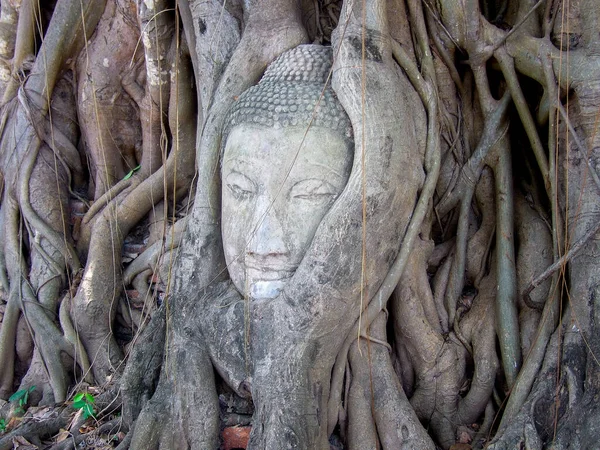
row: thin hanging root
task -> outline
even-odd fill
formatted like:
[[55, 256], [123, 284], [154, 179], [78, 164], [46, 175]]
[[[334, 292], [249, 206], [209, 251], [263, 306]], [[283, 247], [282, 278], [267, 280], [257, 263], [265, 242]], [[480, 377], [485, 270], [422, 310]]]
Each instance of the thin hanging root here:
[[516, 275], [514, 241], [513, 237], [514, 229], [514, 198], [512, 186], [512, 168], [509, 144], [506, 140], [504, 145], [499, 150], [498, 160], [494, 168], [496, 191], [496, 206], [497, 210], [496, 219], [496, 271], [498, 282], [496, 302], [497, 306], [497, 311], [496, 315], [498, 336], [500, 344], [503, 366], [508, 385], [512, 387], [518, 374], [521, 363], [521, 355], [519, 327], [516, 296]]
[[461, 170], [461, 176], [458, 187], [455, 192], [460, 202], [460, 208], [455, 252], [445, 297], [445, 303], [450, 323], [454, 323], [454, 319], [456, 311], [456, 303], [464, 287], [464, 278], [466, 263], [467, 244], [469, 221], [469, 213], [476, 186], [484, 167], [484, 162], [489, 151], [504, 138], [506, 129], [500, 132], [500, 126], [505, 116], [510, 100], [510, 96], [505, 94], [495, 110], [487, 117], [483, 136], [477, 148], [467, 163]]
[[529, 284], [522, 294], [524, 300], [527, 305], [532, 303], [530, 296], [531, 292], [542, 283], [559, 270], [564, 268], [571, 259], [576, 256], [579, 251], [583, 248], [586, 243], [600, 231], [600, 221], [596, 226], [592, 226], [585, 235], [570, 248], [568, 252], [559, 259], [533, 280]]
[[[462, 81], [451, 56], [448, 51], [445, 45], [442, 41], [438, 33], [432, 32], [431, 37], [434, 43], [436, 50], [449, 72], [451, 78], [460, 92], [462, 92], [464, 88]], [[445, 34], [452, 39], [450, 33], [448, 33], [441, 21], [436, 17], [434, 16], [433, 12], [427, 3], [424, 4], [429, 8], [426, 15], [428, 25], [430, 30], [434, 30], [437, 23], [439, 30], [444, 30]], [[460, 47], [453, 41], [455, 48], [459, 49]]]
[[19, 202], [23, 216], [27, 221], [37, 232], [41, 233], [44, 238], [63, 255], [66, 263], [74, 273], [82, 267], [75, 251], [69, 243], [43, 220], [38, 215], [32, 207], [30, 202], [29, 181], [38, 156], [41, 142], [38, 138], [34, 138], [30, 144], [29, 152], [24, 162], [19, 175]]
[[69, 311], [71, 301], [69, 292], [63, 299], [60, 305], [59, 312], [59, 320], [66, 340], [71, 343], [74, 349], [74, 359], [79, 366], [83, 374], [85, 381], [91, 384], [93, 383], [93, 378], [91, 374], [89, 359], [87, 353], [82, 344], [72, 323]]
[[555, 275], [550, 288], [548, 298], [545, 304], [539, 324], [537, 333], [523, 364], [515, 383], [512, 388], [507, 402], [505, 408], [499, 428], [502, 429], [508, 421], [515, 417], [525, 402], [541, 367], [546, 353], [546, 348], [549, 341], [556, 328], [558, 322], [560, 305], [558, 288], [559, 278]]
[[543, 178], [546, 190], [549, 196], [551, 195], [551, 189], [549, 168], [545, 150], [542, 144], [533, 118], [519, 84], [512, 57], [509, 56], [504, 49], [499, 49], [495, 51], [494, 55], [500, 64], [502, 72], [508, 85], [510, 92], [529, 140], [539, 167]]
[[[0, 366], [0, 397], [4, 398], [11, 394], [13, 389], [14, 366], [15, 354], [15, 343], [18, 320], [20, 315], [20, 311], [18, 295], [18, 290], [14, 282], [9, 291], [9, 295], [0, 332], [0, 360], [2, 363]], [[4, 226], [2, 230], [4, 236], [7, 256], [12, 261], [18, 261], [12, 251], [18, 241], [18, 222], [19, 218], [17, 206], [8, 197], [7, 193], [5, 193], [2, 209]], [[15, 266], [11, 265], [10, 268], [12, 274], [16, 274]]]
[[458, 182], [454, 189], [449, 193], [439, 203], [436, 208], [437, 213], [442, 217], [447, 214], [461, 201], [472, 195], [479, 179], [490, 151], [506, 134], [507, 128], [501, 129], [500, 125], [504, 122], [510, 101], [510, 96], [507, 92], [497, 104], [496, 109], [486, 117], [483, 133], [477, 147], [465, 165], [461, 168]]
[[583, 159], [584, 159], [588, 167], [589, 172], [599, 190], [600, 188], [600, 180], [597, 174], [595, 168], [591, 164], [589, 159], [592, 154], [592, 149], [587, 150], [583, 144], [571, 122], [561, 102], [557, 100], [557, 107], [571, 134], [580, 152], [584, 155]]

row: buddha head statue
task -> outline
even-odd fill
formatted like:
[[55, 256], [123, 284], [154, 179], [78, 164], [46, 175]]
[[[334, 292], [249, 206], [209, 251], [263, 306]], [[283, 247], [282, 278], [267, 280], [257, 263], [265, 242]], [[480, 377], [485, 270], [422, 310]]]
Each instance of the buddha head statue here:
[[231, 278], [237, 290], [253, 299], [271, 299], [277, 297], [287, 281], [292, 277], [303, 258], [321, 221], [345, 187], [351, 170], [354, 148], [351, 123], [333, 91], [326, 83], [332, 63], [331, 48], [314, 45], [302, 45], [284, 53], [268, 67], [260, 82], [243, 93], [229, 111], [223, 128], [222, 181], [222, 233], [225, 256]]

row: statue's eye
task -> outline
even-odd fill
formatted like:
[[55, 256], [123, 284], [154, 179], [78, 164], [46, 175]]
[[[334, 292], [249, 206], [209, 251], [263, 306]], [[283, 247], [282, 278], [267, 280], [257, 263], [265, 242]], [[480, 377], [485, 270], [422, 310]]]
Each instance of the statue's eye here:
[[237, 172], [231, 172], [226, 178], [226, 183], [227, 187], [235, 198], [239, 200], [246, 200], [252, 198], [256, 192], [256, 188], [254, 184], [250, 179], [243, 175]]
[[296, 199], [313, 200], [328, 200], [335, 197], [339, 194], [338, 190], [331, 184], [326, 181], [317, 179], [309, 179], [298, 182], [291, 188], [291, 197]]

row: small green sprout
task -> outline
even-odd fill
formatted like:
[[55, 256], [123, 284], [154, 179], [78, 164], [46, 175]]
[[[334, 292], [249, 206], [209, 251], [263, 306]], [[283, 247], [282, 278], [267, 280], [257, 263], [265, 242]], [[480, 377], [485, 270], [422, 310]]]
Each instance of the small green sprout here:
[[90, 417], [95, 418], [95, 411], [94, 407], [95, 399], [93, 395], [89, 393], [85, 393], [81, 392], [76, 395], [73, 400], [73, 409], [81, 409], [83, 412], [83, 419], [86, 419]]
[[138, 171], [141, 167], [141, 165], [139, 165], [134, 168], [127, 174], [125, 176], [123, 179], [123, 181], [128, 179], [132, 177], [134, 173], [134, 172]]
[[19, 390], [13, 394], [9, 398], [9, 402], [18, 403], [18, 407], [14, 410], [16, 414], [24, 414], [26, 405], [28, 404], [29, 394], [35, 390], [35, 386], [31, 386], [30, 388], [26, 389]]
[[4, 434], [6, 432], [7, 426], [5, 419], [1, 418], [3, 419], [0, 419], [0, 434]]

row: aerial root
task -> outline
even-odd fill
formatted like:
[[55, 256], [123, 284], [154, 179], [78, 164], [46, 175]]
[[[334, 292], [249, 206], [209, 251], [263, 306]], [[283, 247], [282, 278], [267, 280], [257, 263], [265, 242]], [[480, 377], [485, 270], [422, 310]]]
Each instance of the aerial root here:
[[188, 221], [187, 217], [179, 220], [167, 231], [165, 243], [161, 240], [154, 243], [144, 250], [125, 270], [123, 274], [124, 284], [127, 285], [133, 282], [137, 275], [148, 270], [155, 271], [159, 260], [164, 251], [175, 249], [180, 245], [183, 234]]
[[482, 449], [487, 441], [490, 434], [493, 423], [496, 415], [496, 411], [494, 407], [493, 400], [489, 399], [486, 406], [485, 410], [484, 419], [478, 431], [473, 438], [472, 443], [473, 448], [477, 450]]
[[465, 318], [461, 321], [466, 340], [471, 344], [474, 370], [470, 388], [467, 394], [459, 400], [457, 416], [461, 424], [470, 424], [476, 422], [485, 408], [491, 397], [499, 364], [496, 354], [496, 337], [494, 297], [488, 293], [494, 292], [496, 281], [494, 272], [483, 279], [479, 287], [480, 294], [475, 298], [474, 303]]
[[82, 224], [87, 224], [106, 206], [114, 199], [118, 197], [123, 192], [131, 188], [135, 180], [133, 178], [129, 178], [120, 181], [109, 189], [99, 198], [94, 201], [82, 219]]
[[86, 382], [93, 383], [93, 379], [90, 366], [89, 358], [85, 349], [73, 325], [70, 315], [71, 300], [70, 293], [67, 293], [60, 304], [59, 315], [60, 324], [63, 331], [65, 339], [72, 345], [73, 351], [71, 355], [80, 368]]
[[540, 138], [531, 113], [522, 90], [520, 87], [514, 64], [514, 60], [508, 54], [504, 48], [499, 48], [493, 53], [499, 63], [510, 93], [517, 109], [519, 116], [524, 127], [539, 167], [543, 177], [545, 186], [548, 192], [549, 197], [551, 196], [549, 179], [550, 175], [549, 170], [548, 159]]
[[13, 392], [13, 376], [15, 357], [15, 350], [17, 330], [17, 325], [20, 314], [20, 310], [16, 290], [9, 295], [0, 330], [0, 359], [2, 363], [0, 370], [0, 398], [6, 398]]
[[40, 145], [39, 140], [32, 143], [30, 150], [20, 170], [19, 177], [19, 187], [18, 191], [19, 205], [24, 218], [35, 231], [42, 234], [38, 239], [43, 236], [52, 246], [62, 254], [66, 263], [74, 273], [81, 268], [78, 256], [73, 247], [59, 233], [54, 230], [42, 219], [39, 216], [32, 206], [30, 200], [29, 182], [39, 153]]
[[[0, 359], [3, 363], [0, 367], [0, 397], [6, 398], [12, 393], [13, 385], [15, 354], [15, 342], [20, 309], [17, 285], [14, 281], [10, 285], [8, 293], [8, 299], [0, 332]], [[15, 248], [18, 249], [19, 218], [18, 209], [15, 202], [10, 200], [5, 192], [2, 207], [4, 249], [6, 257], [13, 261], [19, 261], [18, 254], [14, 253]], [[9, 275], [17, 275], [15, 264], [8, 267], [10, 271]], [[14, 280], [13, 276], [10, 277]]]

